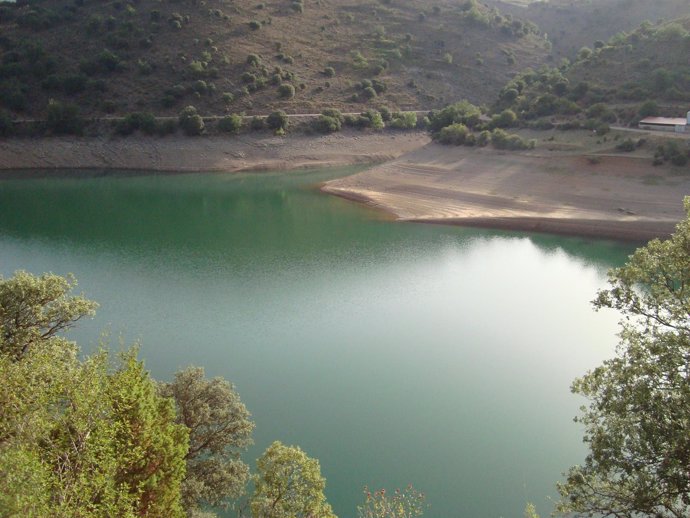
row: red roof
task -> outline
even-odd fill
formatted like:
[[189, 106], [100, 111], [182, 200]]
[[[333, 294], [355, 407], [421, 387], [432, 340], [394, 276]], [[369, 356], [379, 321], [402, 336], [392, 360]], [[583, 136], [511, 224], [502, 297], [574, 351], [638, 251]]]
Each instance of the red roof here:
[[684, 118], [677, 118], [655, 117], [647, 117], [640, 121], [640, 124], [646, 124], [667, 125], [671, 126], [682, 125], [687, 125], [688, 121]]

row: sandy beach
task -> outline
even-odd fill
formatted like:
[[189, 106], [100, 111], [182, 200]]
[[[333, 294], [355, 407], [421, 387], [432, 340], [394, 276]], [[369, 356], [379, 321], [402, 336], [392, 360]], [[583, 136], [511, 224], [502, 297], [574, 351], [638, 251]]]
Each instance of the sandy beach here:
[[686, 168], [654, 167], [645, 153], [624, 154], [578, 145], [566, 140], [539, 145], [535, 151], [509, 152], [492, 149], [443, 146], [432, 143], [425, 132], [381, 133], [345, 132], [322, 136], [297, 134], [282, 138], [269, 135], [242, 135], [229, 138], [215, 136], [196, 138], [175, 137], [15, 139], [0, 141], [0, 179], [58, 175], [67, 176], [101, 174], [105, 170], [179, 172], [209, 171], [229, 172], [296, 169], [372, 163], [371, 168], [352, 176], [328, 182], [321, 188], [324, 192], [357, 201], [387, 212], [398, 220], [544, 232], [640, 241], [669, 235], [684, 216], [682, 199], [690, 193], [690, 176]]
[[484, 149], [442, 146], [431, 143], [399, 158], [350, 177], [329, 182], [322, 188], [326, 192], [365, 203], [393, 214], [398, 220], [463, 225], [642, 241], [669, 235], [678, 221], [684, 218], [683, 197], [690, 194], [690, 174], [680, 175], [668, 167], [653, 167], [648, 156], [599, 155], [594, 161], [586, 155], [539, 150], [518, 153]]

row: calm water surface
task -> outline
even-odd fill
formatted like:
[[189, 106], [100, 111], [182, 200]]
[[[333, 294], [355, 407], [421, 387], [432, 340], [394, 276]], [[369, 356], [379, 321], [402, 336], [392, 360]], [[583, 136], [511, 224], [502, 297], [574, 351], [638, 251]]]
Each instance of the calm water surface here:
[[544, 515], [551, 511], [555, 482], [569, 465], [582, 461], [581, 430], [571, 421], [582, 401], [568, 393], [571, 380], [613, 353], [617, 316], [593, 312], [588, 302], [604, 284], [606, 269], [622, 263], [633, 248], [616, 243], [388, 222], [369, 210], [309, 189], [316, 183], [347, 172], [330, 170], [287, 174], [154, 176], [0, 181], [0, 273], [7, 275], [20, 268], [35, 272], [75, 273], [85, 294], [101, 303], [97, 318], [71, 333], [88, 352], [106, 329], [112, 343], [141, 341], [141, 355], [156, 378], [167, 379], [187, 364], [203, 365], [209, 375], [221, 375], [234, 382], [256, 421], [255, 445], [245, 457], [252, 462], [273, 439], [299, 445], [322, 463], [330, 503], [341, 518], [354, 517], [363, 486], [393, 488], [412, 483], [427, 493], [429, 518], [521, 516], [526, 502], [533, 501]]

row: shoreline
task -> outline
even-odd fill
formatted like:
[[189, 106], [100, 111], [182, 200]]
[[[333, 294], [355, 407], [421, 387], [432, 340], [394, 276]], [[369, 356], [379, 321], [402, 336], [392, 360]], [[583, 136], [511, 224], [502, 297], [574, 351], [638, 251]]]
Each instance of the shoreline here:
[[441, 224], [642, 242], [672, 234], [678, 221], [685, 217], [682, 200], [690, 191], [690, 175], [675, 174], [667, 168], [653, 168], [648, 157], [616, 154], [607, 149], [574, 148], [540, 148], [535, 152], [510, 152], [491, 149], [442, 146], [431, 142], [427, 132], [345, 132], [326, 135], [293, 134], [283, 138], [265, 134], [214, 137], [58, 138], [0, 140], [0, 179], [75, 178], [106, 176], [134, 176], [142, 174], [237, 173], [298, 170], [371, 164], [365, 171], [319, 185], [320, 191], [377, 209], [394, 220], [430, 224]]
[[607, 239], [640, 243], [651, 239], [668, 237], [684, 217], [683, 198], [690, 193], [690, 176], [668, 168], [652, 167], [650, 157], [616, 154], [603, 149], [598, 152], [596, 161], [591, 161], [592, 153], [546, 152], [542, 149], [531, 152], [509, 152], [483, 148], [450, 147], [431, 143], [397, 159], [345, 178], [328, 181], [321, 191], [384, 211], [398, 221], [449, 225]]
[[677, 222], [630, 222], [596, 219], [571, 219], [539, 217], [477, 217], [455, 218], [399, 218], [389, 209], [360, 194], [332, 191], [322, 188], [322, 192], [336, 196], [368, 207], [383, 212], [395, 221], [423, 224], [458, 226], [462, 227], [556, 235], [574, 237], [605, 239], [624, 242], [643, 244], [654, 238], [667, 238], [674, 232]]
[[290, 135], [286, 137], [277, 137], [267, 133], [226, 137], [211, 136], [193, 137], [130, 137], [120, 138], [98, 137], [60, 137], [33, 139], [16, 139], [0, 140], [0, 179], [14, 179], [58, 176], [63, 177], [81, 177], [105, 174], [136, 174], [137, 170], [166, 174], [179, 174], [203, 172], [232, 173], [277, 170], [291, 170], [379, 163], [392, 160], [429, 142], [426, 132], [408, 132], [380, 132], [376, 133], [344, 132], [327, 135]]

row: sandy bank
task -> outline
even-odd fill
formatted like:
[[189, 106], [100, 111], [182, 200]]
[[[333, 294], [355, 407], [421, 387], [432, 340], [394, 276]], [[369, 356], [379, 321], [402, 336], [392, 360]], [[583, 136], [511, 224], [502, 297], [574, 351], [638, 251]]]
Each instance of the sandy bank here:
[[258, 170], [295, 169], [310, 167], [340, 166], [362, 163], [378, 163], [393, 159], [430, 141], [424, 132], [395, 133], [391, 132], [379, 133], [344, 132], [336, 134], [320, 136], [294, 135], [283, 138], [266, 135], [244, 135], [229, 137], [211, 137], [189, 138], [183, 137], [73, 138], [13, 139], [0, 141], [0, 177], [21, 177], [36, 174], [26, 170], [53, 170], [88, 169], [149, 170], [173, 172], [215, 171], [232, 172]]
[[640, 241], [670, 234], [676, 223], [684, 217], [682, 201], [684, 196], [690, 193], [690, 175], [679, 175], [669, 168], [655, 168], [648, 157], [624, 156], [603, 156], [595, 163], [580, 155], [543, 151], [517, 153], [503, 152], [488, 148], [480, 149], [441, 146], [431, 143], [399, 158], [352, 176], [328, 182], [323, 188], [325, 192], [363, 202], [391, 213], [401, 220], [590, 236]]

